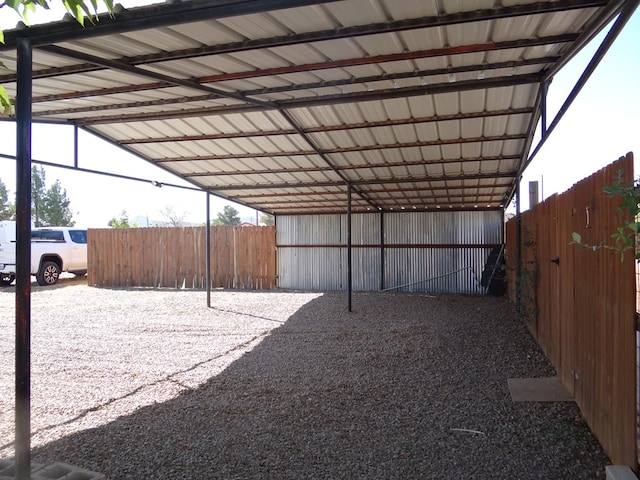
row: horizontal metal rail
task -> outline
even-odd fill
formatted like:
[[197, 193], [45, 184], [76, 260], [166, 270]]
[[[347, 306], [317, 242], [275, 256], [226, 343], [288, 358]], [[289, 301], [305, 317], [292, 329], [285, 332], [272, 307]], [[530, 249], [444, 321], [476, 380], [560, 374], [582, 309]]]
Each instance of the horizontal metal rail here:
[[477, 276], [473, 267], [469, 266], [465, 267], [441, 275], [424, 280], [409, 283], [393, 287], [391, 287], [384, 289], [378, 291], [382, 292], [394, 290], [405, 287], [427, 282], [454, 274], [466, 270], [471, 270], [476, 278], [477, 282]]

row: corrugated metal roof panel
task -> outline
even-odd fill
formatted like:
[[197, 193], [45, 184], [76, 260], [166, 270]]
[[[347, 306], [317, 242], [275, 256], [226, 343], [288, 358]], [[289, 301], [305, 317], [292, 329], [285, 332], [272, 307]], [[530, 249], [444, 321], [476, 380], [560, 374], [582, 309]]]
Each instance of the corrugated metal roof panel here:
[[[343, 211], [347, 180], [353, 185], [355, 209], [401, 208], [408, 200], [423, 199], [415, 208], [479, 206], [481, 200], [493, 207], [512, 192], [536, 126], [532, 122], [540, 113], [536, 100], [546, 71], [566, 55], [573, 43], [590, 36], [609, 18], [627, 2], [604, 1], [596, 8], [582, 0], [567, 2], [475, 0], [432, 0], [420, 2], [388, 0], [346, 0], [307, 6], [284, 2], [290, 9], [242, 15], [221, 15], [188, 23], [145, 28], [42, 45], [34, 50], [34, 118], [73, 123], [100, 134], [189, 181], [228, 198], [286, 213], [301, 211]], [[0, 82], [14, 95], [15, 76], [0, 76]], [[9, 68], [15, 67], [15, 53], [10, 51], [2, 59]]]

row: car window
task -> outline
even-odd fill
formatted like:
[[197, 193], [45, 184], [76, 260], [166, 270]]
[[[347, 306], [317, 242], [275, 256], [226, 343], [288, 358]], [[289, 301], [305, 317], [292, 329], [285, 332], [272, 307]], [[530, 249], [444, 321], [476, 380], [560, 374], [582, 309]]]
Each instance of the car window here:
[[33, 231], [31, 236], [32, 240], [40, 241], [59, 242], [64, 242], [64, 236], [62, 231], [46, 230], [44, 231]]
[[82, 244], [86, 244], [87, 242], [87, 234], [86, 230], [69, 230], [69, 234], [72, 241], [72, 242]]

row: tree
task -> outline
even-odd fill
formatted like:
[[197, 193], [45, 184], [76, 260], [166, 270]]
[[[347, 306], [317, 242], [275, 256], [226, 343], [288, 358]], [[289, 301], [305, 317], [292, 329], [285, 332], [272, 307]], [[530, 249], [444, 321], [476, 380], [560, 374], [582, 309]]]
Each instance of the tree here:
[[31, 175], [31, 194], [32, 198], [31, 203], [31, 214], [34, 222], [34, 226], [39, 227], [44, 225], [41, 222], [44, 206], [45, 190], [45, 172], [43, 167], [40, 167], [32, 166]]
[[[84, 26], [85, 17], [89, 18], [91, 22], [97, 21], [98, 8], [100, 4], [106, 7], [108, 13], [111, 14], [113, 10], [113, 0], [60, 0], [60, 2], [65, 8], [80, 24]], [[39, 9], [49, 10], [52, 0], [6, 0], [0, 2], [0, 8], [7, 7], [13, 8], [28, 25], [29, 22], [29, 14]], [[12, 105], [11, 99], [8, 96], [6, 89], [0, 85], [0, 105], [4, 115], [10, 114]], [[4, 33], [0, 28], [0, 43], [4, 43]], [[0, 61], [0, 69], [6, 68], [4, 64]]]
[[73, 215], [70, 206], [70, 201], [67, 197], [66, 189], [63, 189], [59, 181], [57, 180], [46, 193], [44, 205], [43, 219], [46, 225], [67, 226], [74, 226]]
[[167, 221], [171, 226], [176, 227], [183, 227], [185, 222], [186, 212], [177, 213], [172, 206], [166, 205], [163, 210], [158, 211]]
[[34, 226], [38, 227], [45, 226], [74, 226], [75, 223], [72, 218], [73, 214], [70, 208], [70, 201], [67, 197], [67, 193], [58, 180], [47, 190], [46, 187], [46, 177], [44, 168], [32, 166], [32, 181], [31, 185], [32, 199], [32, 217]]
[[108, 223], [108, 226], [114, 228], [130, 228], [129, 220], [128, 216], [127, 211], [123, 209], [120, 215], [120, 218], [113, 217]]
[[0, 220], [15, 220], [15, 204], [10, 202], [9, 203], [9, 198], [8, 191], [5, 184], [0, 180]]
[[213, 222], [214, 225], [219, 226], [235, 226], [240, 225], [241, 221], [240, 220], [239, 213], [233, 206], [227, 205], [223, 207], [223, 211], [218, 213], [216, 218]]
[[259, 223], [265, 225], [272, 226], [275, 224], [275, 220], [274, 216], [270, 214], [262, 213], [259, 217]]

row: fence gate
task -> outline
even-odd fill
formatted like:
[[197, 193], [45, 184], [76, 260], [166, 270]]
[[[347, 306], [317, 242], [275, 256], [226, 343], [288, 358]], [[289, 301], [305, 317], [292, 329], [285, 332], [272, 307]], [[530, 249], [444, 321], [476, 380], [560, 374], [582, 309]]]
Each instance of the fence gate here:
[[[628, 214], [620, 208], [621, 198], [608, 196], [602, 188], [617, 183], [633, 185], [633, 155], [629, 154], [604, 169], [578, 183], [566, 193], [551, 197], [535, 208], [521, 215], [521, 276], [515, 279], [517, 218], [507, 223], [507, 259], [510, 297], [515, 301], [516, 282], [519, 282], [521, 311], [538, 343], [555, 367], [564, 385], [573, 395], [584, 417], [613, 462], [637, 469], [636, 354], [636, 303], [634, 251], [627, 251], [623, 256], [610, 236], [628, 219]], [[572, 244], [572, 232], [580, 234], [583, 246]]]

